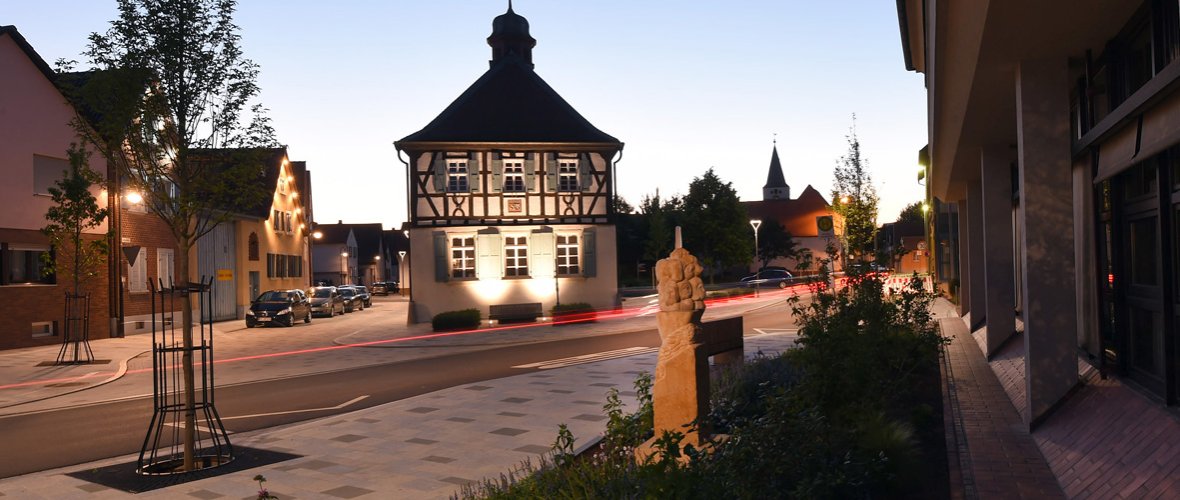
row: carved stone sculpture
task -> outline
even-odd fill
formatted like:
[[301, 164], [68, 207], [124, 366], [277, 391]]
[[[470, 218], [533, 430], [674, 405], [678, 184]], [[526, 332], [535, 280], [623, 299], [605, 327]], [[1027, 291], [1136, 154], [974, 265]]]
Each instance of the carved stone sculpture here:
[[657, 437], [668, 431], [678, 431], [686, 434], [683, 443], [699, 446], [702, 434], [708, 435], [707, 428], [695, 433], [688, 432], [687, 425], [708, 414], [709, 387], [708, 372], [708, 355], [701, 347], [701, 320], [704, 310], [705, 289], [700, 277], [702, 268], [697, 259], [683, 248], [676, 248], [669, 257], [658, 262], [655, 269], [658, 281], [659, 307], [657, 321], [662, 343], [659, 353], [653, 389], [653, 404], [655, 431]]

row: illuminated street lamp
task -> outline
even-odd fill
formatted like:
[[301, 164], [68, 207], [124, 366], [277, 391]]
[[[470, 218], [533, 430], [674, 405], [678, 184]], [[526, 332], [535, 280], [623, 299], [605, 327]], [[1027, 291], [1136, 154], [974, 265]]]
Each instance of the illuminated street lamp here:
[[758, 251], [759, 247], [758, 240], [758, 232], [762, 221], [759, 219], [751, 219], [749, 222], [754, 231], [755, 242], [754, 257], [756, 267], [755, 282], [755, 294], [758, 295], [761, 266], [758, 259]]
[[341, 254], [341, 275], [342, 273], [341, 281], [341, 285], [347, 284], [348, 272], [348, 267], [347, 260], [350, 254], [346, 251], [342, 251]]
[[403, 251], [398, 251], [399, 261], [399, 293], [404, 296], [405, 295], [404, 268], [404, 260], [407, 253], [404, 249]]

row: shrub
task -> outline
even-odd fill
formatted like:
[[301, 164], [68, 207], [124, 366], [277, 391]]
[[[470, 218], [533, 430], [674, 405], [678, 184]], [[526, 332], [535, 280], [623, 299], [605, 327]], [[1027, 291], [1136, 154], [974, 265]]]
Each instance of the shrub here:
[[575, 303], [565, 303], [557, 304], [552, 310], [555, 322], [571, 322], [569, 321], [584, 322], [595, 321], [596, 318], [594, 314], [595, 310], [590, 304], [581, 302]]
[[477, 309], [466, 309], [464, 310], [450, 311], [439, 313], [432, 318], [432, 326], [434, 331], [439, 331], [479, 327], [481, 319], [481, 312]]

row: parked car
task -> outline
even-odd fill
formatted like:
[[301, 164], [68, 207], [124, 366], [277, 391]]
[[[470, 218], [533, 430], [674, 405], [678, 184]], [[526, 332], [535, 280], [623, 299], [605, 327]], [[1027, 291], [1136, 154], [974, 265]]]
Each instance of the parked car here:
[[371, 283], [370, 290], [372, 295], [377, 295], [388, 296], [390, 287], [386, 282], [380, 281]]
[[785, 288], [795, 283], [795, 278], [789, 271], [779, 268], [768, 268], [762, 270], [755, 274], [741, 278], [740, 282], [747, 287], [768, 287], [776, 286], [779, 288]]
[[355, 289], [352, 286], [344, 285], [336, 287], [343, 301], [343, 306], [344, 312], [350, 312], [363, 310], [364, 306], [363, 299], [359, 297]]
[[372, 297], [369, 291], [366, 286], [360, 285], [352, 285], [352, 288], [356, 291], [357, 295], [361, 298], [364, 307], [372, 307]]
[[313, 315], [323, 315], [331, 317], [338, 313], [344, 315], [344, 303], [343, 299], [335, 287], [327, 286], [315, 287], [309, 290], [311, 310]]
[[845, 269], [845, 274], [862, 274], [867, 275], [882, 274], [886, 274], [891, 271], [886, 267], [876, 263], [864, 263], [856, 262], [848, 265]]
[[294, 325], [295, 321], [302, 319], [303, 323], [311, 323], [311, 304], [303, 290], [293, 289], [291, 290], [272, 290], [264, 292], [257, 297], [246, 311], [246, 328], [275, 324], [290, 327]]

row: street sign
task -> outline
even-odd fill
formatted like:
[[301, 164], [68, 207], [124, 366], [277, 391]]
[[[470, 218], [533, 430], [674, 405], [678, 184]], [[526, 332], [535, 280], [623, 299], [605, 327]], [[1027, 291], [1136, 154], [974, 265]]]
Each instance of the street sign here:
[[229, 269], [217, 269], [217, 281], [233, 281], [233, 271]]
[[823, 238], [830, 238], [834, 237], [834, 225], [832, 216], [828, 215], [824, 216], [816, 216], [817, 232], [817, 236]]

